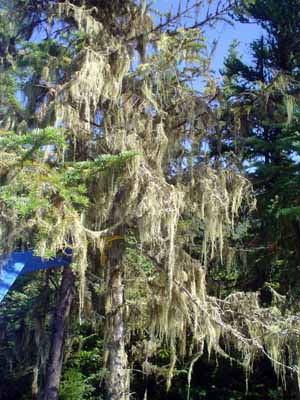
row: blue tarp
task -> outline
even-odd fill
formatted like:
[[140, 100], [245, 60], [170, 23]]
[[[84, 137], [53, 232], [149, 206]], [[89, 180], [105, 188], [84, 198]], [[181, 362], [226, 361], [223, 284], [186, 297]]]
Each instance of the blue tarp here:
[[0, 302], [2, 301], [6, 294], [17, 278], [20, 275], [39, 270], [64, 266], [68, 266], [71, 262], [71, 255], [67, 256], [56, 257], [52, 259], [48, 260], [44, 260], [40, 257], [34, 256], [32, 251], [22, 251], [18, 252], [13, 252], [6, 258], [2, 262], [2, 266], [0, 269]]

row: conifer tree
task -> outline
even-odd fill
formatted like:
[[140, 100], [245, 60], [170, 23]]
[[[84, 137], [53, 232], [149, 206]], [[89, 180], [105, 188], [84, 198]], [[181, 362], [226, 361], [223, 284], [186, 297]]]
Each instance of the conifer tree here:
[[300, 292], [297, 284], [299, 257], [298, 245], [299, 241], [299, 179], [298, 175], [299, 165], [298, 124], [299, 84], [299, 50], [296, 44], [299, 39], [299, 21], [300, 3], [296, 1], [287, 2], [271, 1], [257, 1], [238, 10], [238, 19], [243, 22], [257, 22], [263, 30], [262, 36], [251, 44], [253, 59], [252, 65], [247, 65], [240, 60], [234, 44], [225, 65], [225, 110], [229, 112], [232, 123], [227, 125], [228, 137], [232, 137], [229, 129], [236, 134], [235, 146], [230, 150], [240, 152], [248, 167], [250, 176], [257, 192], [258, 208], [252, 234], [252, 247], [262, 249], [254, 252], [254, 257], [261, 259], [256, 265], [261, 274], [253, 273], [252, 288], [262, 287], [265, 282], [272, 280], [281, 288], [283, 294], [288, 290], [292, 300]]
[[251, 44], [252, 62], [247, 65], [239, 56], [236, 43], [232, 45], [231, 52], [225, 63], [224, 76], [224, 116], [227, 121], [223, 133], [226, 140], [218, 147], [239, 155], [257, 194], [257, 210], [254, 214], [245, 244], [248, 248], [248, 267], [240, 276], [240, 287], [247, 290], [257, 290], [262, 288], [262, 297], [267, 304], [270, 300], [268, 287], [274, 288], [287, 297], [290, 309], [297, 308], [299, 292], [298, 278], [299, 274], [299, 142], [298, 134], [299, 106], [299, 49], [297, 45], [299, 38], [299, 21], [300, 3], [296, 1], [258, 1], [241, 6], [236, 13], [236, 18], [242, 22], [250, 22], [258, 24], [262, 31], [261, 37]]
[[[189, 11], [202, 10], [206, 2], [187, 3], [186, 8], [172, 15], [167, 14], [157, 26], [154, 21], [149, 5], [132, 1], [75, 1], [26, 2], [24, 21], [30, 33], [30, 17], [35, 17], [33, 28], [41, 27], [40, 40], [23, 42], [17, 49], [16, 60], [26, 98], [23, 119], [1, 133], [1, 189], [0, 196], [4, 219], [1, 245], [11, 249], [20, 241], [28, 243], [43, 257], [50, 257], [67, 248], [73, 248], [73, 270], [77, 278], [80, 318], [85, 319], [98, 304], [88, 301], [91, 284], [86, 275], [98, 267], [98, 274], [103, 277], [102, 289], [105, 294], [105, 376], [107, 397], [112, 400], [130, 398], [130, 338], [134, 332], [142, 333], [146, 339], [143, 367], [145, 375], [156, 371], [153, 356], [162, 345], [170, 349], [169, 365], [164, 374], [169, 388], [176, 366], [177, 357], [191, 355], [189, 382], [193, 365], [202, 354], [204, 347], [222, 356], [232, 357], [229, 348], [234, 347], [246, 371], [250, 373], [256, 354], [265, 354], [271, 361], [278, 375], [284, 377], [286, 369], [298, 373], [299, 358], [297, 320], [294, 314], [286, 312], [275, 292], [270, 307], [262, 307], [257, 292], [232, 294], [225, 299], [207, 295], [205, 275], [210, 264], [225, 261], [239, 211], [251, 205], [251, 186], [235, 165], [210, 162], [202, 148], [215, 131], [217, 119], [214, 106], [217, 90], [209, 74], [203, 34], [199, 28], [222, 17], [232, 3], [222, 2], [211, 11], [209, 2], [205, 17], [197, 19], [187, 26], [179, 26], [180, 17], [186, 17]], [[62, 355], [50, 353], [44, 392], [40, 391], [42, 398], [57, 399]], [[151, 271], [139, 287], [145, 271], [133, 263], [139, 256]], [[192, 87], [203, 77], [206, 81], [206, 91], [196, 90]], [[58, 367], [57, 376], [51, 375], [51, 361]], [[196, 255], [192, 245], [196, 236], [200, 242]], [[127, 301], [133, 292], [136, 297], [132, 303]], [[131, 284], [128, 278], [133, 276], [137, 279]]]

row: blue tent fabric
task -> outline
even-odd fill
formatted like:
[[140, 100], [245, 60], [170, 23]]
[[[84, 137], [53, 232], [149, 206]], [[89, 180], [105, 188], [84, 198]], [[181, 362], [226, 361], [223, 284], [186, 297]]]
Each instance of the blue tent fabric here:
[[13, 252], [2, 261], [2, 267], [0, 273], [0, 302], [1, 302], [19, 275], [22, 275], [30, 272], [34, 272], [43, 269], [54, 268], [58, 267], [67, 266], [71, 263], [71, 254], [53, 258], [49, 260], [44, 260], [40, 257], [34, 255], [32, 251], [21, 251], [19, 252]]

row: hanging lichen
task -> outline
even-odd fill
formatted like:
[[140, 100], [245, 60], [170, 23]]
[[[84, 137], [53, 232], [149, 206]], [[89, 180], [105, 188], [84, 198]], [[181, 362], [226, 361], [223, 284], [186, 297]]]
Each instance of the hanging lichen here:
[[[262, 353], [270, 359], [277, 374], [284, 380], [285, 371], [289, 369], [298, 373], [299, 349], [298, 317], [282, 311], [278, 305], [265, 308], [260, 305], [258, 293], [235, 293], [224, 299], [207, 295], [206, 278], [208, 265], [216, 257], [222, 261], [224, 254], [229, 254], [226, 239], [232, 232], [242, 206], [252, 207], [250, 183], [234, 168], [220, 162], [217, 167], [199, 155], [215, 125], [212, 101], [216, 94], [216, 87], [209, 80], [204, 94], [192, 89], [196, 78], [208, 76], [202, 32], [198, 29], [181, 29], [172, 34], [155, 32], [151, 19], [142, 6], [129, 2], [119, 12], [113, 4], [105, 4], [103, 12], [96, 7], [79, 6], [67, 1], [59, 3], [56, 17], [85, 34], [85, 43], [75, 54], [54, 95], [46, 97], [45, 104], [54, 115], [54, 124], [65, 128], [63, 135], [65, 145], [61, 148], [61, 141], [34, 141], [31, 135], [19, 143], [15, 136], [15, 146], [7, 145], [1, 153], [1, 176], [4, 182], [0, 194], [4, 209], [9, 214], [1, 231], [3, 237], [13, 223], [12, 245], [23, 235], [32, 235], [31, 243], [42, 257], [49, 257], [68, 247], [73, 249], [74, 269], [79, 275], [80, 308], [82, 312], [88, 265], [88, 245], [95, 255], [100, 252], [100, 264], [108, 270], [107, 286], [111, 274], [107, 255], [113, 241], [134, 237], [136, 250], [150, 264], [151, 276], [142, 270], [139, 275], [127, 258], [125, 276], [139, 278], [124, 291], [132, 297], [125, 314], [129, 333], [146, 331], [150, 340], [145, 345], [144, 372], [159, 371], [150, 361], [156, 350], [163, 345], [170, 347], [170, 364], [163, 372], [169, 388], [176, 366], [176, 358], [190, 356], [189, 383], [194, 364], [206, 345], [209, 355], [213, 353], [231, 358], [231, 348], [235, 348], [247, 374], [251, 371], [255, 356]], [[188, 252], [184, 241], [191, 241], [202, 232], [200, 257]], [[182, 228], [178, 236], [178, 225], [189, 219], [198, 226], [194, 231]], [[133, 296], [135, 286], [142, 300], [138, 305]], [[48, 144], [54, 153], [50, 158], [44, 149]], [[136, 51], [142, 61], [138, 66], [135, 59]], [[136, 315], [142, 316], [137, 325], [133, 320]], [[147, 40], [153, 46], [147, 53]], [[111, 287], [104, 287], [104, 292], [111, 293]], [[108, 315], [112, 306], [107, 302]], [[146, 288], [141, 291], [141, 279]], [[12, 160], [18, 152], [17, 163]]]

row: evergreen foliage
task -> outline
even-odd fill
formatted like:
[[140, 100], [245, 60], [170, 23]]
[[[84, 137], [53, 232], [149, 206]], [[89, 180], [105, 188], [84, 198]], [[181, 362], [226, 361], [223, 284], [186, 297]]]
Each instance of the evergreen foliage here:
[[[206, 391], [193, 385], [193, 372], [201, 362], [209, 364], [211, 356], [235, 363], [245, 371], [247, 385], [257, 359], [269, 362], [284, 390], [299, 377], [300, 343], [299, 339], [298, 288], [291, 285], [298, 277], [299, 214], [298, 73], [298, 24], [300, 5], [297, 1], [260, 0], [243, 2], [219, 1], [216, 5], [203, 1], [186, 2], [177, 12], [160, 15], [160, 22], [156, 24], [157, 14], [146, 1], [46, 1], [0, 1], [0, 90], [0, 184], [1, 252], [30, 247], [42, 257], [49, 258], [71, 247], [73, 260], [71, 273], [48, 271], [22, 278], [0, 308], [0, 344], [4, 387], [24, 380], [24, 393], [11, 395], [45, 400], [94, 399], [126, 400], [133, 397], [146, 399], [156, 380], [162, 379], [168, 392], [185, 379], [184, 390], [178, 390], [178, 398], [205, 398]], [[235, 42], [225, 63], [223, 87], [219, 88], [211, 74], [203, 27], [229, 17], [229, 13], [240, 21], [256, 20], [267, 33], [252, 45], [254, 65], [245, 65], [238, 56]], [[286, 26], [286, 18], [291, 13], [291, 23]], [[198, 89], [200, 80], [204, 80], [204, 89]]]

